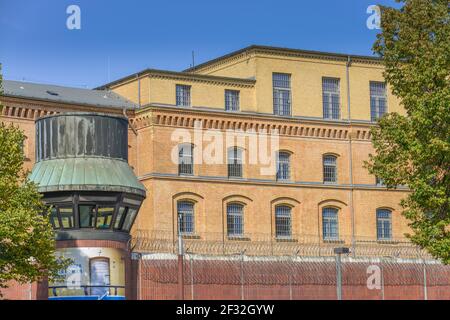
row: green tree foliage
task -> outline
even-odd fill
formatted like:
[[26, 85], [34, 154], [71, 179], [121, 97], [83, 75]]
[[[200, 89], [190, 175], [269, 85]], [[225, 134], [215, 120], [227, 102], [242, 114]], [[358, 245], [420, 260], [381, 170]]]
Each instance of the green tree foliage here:
[[406, 112], [406, 116], [395, 113], [387, 114], [379, 120], [379, 126], [372, 130], [375, 153], [366, 164], [370, 172], [383, 179], [388, 188], [394, 188], [399, 185], [407, 185], [412, 192], [402, 201], [403, 213], [409, 220], [413, 232], [407, 235], [413, 242], [426, 249], [435, 257], [440, 259], [446, 264], [450, 263], [450, 208], [449, 204], [450, 188], [450, 36], [449, 0], [396, 0], [402, 4], [400, 9], [381, 7], [381, 31], [374, 45], [374, 51], [384, 59], [385, 67], [385, 77], [394, 95], [400, 98]]
[[45, 277], [51, 278], [58, 278], [58, 271], [65, 268], [70, 261], [55, 257], [55, 246], [54, 235], [51, 225], [47, 216], [43, 214], [46, 210], [35, 185], [27, 179], [28, 172], [22, 169], [24, 156], [22, 146], [25, 138], [23, 132], [15, 126], [5, 124], [0, 118], [0, 288], [6, 287], [8, 281], [15, 280], [21, 283], [37, 281]]

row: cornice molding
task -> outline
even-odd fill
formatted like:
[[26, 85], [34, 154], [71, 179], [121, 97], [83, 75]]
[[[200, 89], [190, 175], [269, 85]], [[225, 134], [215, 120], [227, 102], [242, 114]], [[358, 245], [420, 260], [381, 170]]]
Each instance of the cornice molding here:
[[141, 129], [152, 126], [171, 127], [180, 127], [193, 129], [195, 121], [202, 121], [202, 129], [223, 130], [251, 130], [267, 132], [271, 130], [278, 130], [279, 134], [284, 136], [324, 139], [343, 140], [348, 141], [349, 139], [369, 142], [371, 138], [370, 129], [376, 124], [370, 123], [357, 123], [350, 121], [333, 121], [310, 119], [284, 118], [273, 116], [246, 114], [222, 111], [222, 112], [189, 108], [154, 106], [152, 105], [143, 110], [136, 112], [134, 117], [129, 119], [135, 129]]
[[96, 88], [94, 90], [101, 89], [101, 90], [108, 89], [112, 89], [117, 87], [145, 77], [160, 79], [171, 79], [183, 81], [198, 82], [207, 83], [215, 85], [226, 85], [236, 87], [253, 88], [257, 80], [240, 78], [206, 75], [184, 72], [178, 72], [165, 70], [151, 69], [146, 69], [135, 74], [117, 80]]
[[383, 59], [376, 57], [325, 52], [274, 47], [253, 45], [248, 47], [244, 48], [201, 64], [195, 67], [184, 70], [184, 72], [207, 72], [218, 67], [236, 60], [238, 60], [244, 57], [253, 56], [260, 54], [289, 57], [293, 57], [334, 61], [347, 62], [350, 57], [352, 62], [374, 65], [383, 65]]

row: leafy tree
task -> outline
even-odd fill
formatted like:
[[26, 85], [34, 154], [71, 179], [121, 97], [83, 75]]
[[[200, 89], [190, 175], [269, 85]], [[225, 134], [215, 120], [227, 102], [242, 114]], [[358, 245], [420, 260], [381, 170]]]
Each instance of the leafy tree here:
[[55, 257], [55, 244], [53, 231], [48, 218], [43, 213], [47, 210], [41, 201], [41, 196], [34, 183], [27, 179], [28, 172], [23, 170], [23, 162], [24, 156], [22, 148], [24, 140], [23, 132], [16, 126], [6, 124], [0, 121], [0, 288], [5, 288], [8, 281], [15, 280], [20, 283], [33, 282], [45, 277], [58, 278], [58, 271], [66, 267], [69, 261]]
[[372, 130], [374, 147], [377, 155], [371, 155], [366, 165], [371, 173], [383, 179], [388, 188], [394, 188], [399, 185], [407, 185], [412, 192], [401, 202], [404, 216], [408, 217], [413, 233], [407, 235], [413, 242], [429, 251], [435, 258], [439, 258], [446, 264], [450, 263], [450, 96], [450, 35], [449, 0], [396, 0], [402, 4], [400, 9], [381, 6], [381, 31], [374, 45], [374, 51], [384, 59], [385, 67], [385, 77], [395, 95], [401, 99], [406, 115], [394, 113], [387, 114], [379, 120], [379, 126]]

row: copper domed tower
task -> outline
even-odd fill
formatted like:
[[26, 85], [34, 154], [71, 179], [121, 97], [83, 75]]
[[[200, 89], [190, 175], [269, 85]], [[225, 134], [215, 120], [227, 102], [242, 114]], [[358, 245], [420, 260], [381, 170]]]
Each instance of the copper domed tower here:
[[93, 113], [64, 113], [41, 118], [36, 121], [36, 161], [30, 177], [38, 186], [44, 201], [50, 208], [50, 220], [54, 228], [57, 242], [57, 253], [73, 259], [73, 263], [65, 272], [65, 282], [49, 284], [49, 299], [124, 299], [126, 290], [127, 268], [130, 254], [129, 250], [130, 230], [146, 194], [145, 188], [137, 179], [128, 163], [128, 120], [124, 117]]

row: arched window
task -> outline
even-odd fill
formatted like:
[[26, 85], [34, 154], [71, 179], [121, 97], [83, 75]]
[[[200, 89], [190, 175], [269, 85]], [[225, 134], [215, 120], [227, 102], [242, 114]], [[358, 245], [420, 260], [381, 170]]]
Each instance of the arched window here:
[[178, 170], [180, 175], [192, 175], [193, 173], [193, 145], [191, 144], [183, 144], [178, 146], [179, 147]]
[[391, 240], [392, 238], [392, 229], [391, 210], [385, 209], [377, 209], [376, 213], [377, 225], [377, 240]]
[[177, 204], [177, 208], [178, 228], [180, 234], [190, 234], [194, 233], [194, 203], [193, 203], [189, 201], [179, 201]]
[[279, 238], [290, 238], [292, 234], [291, 229], [291, 207], [284, 205], [280, 205], [275, 207], [275, 229], [276, 237]]
[[278, 152], [277, 159], [277, 180], [285, 181], [290, 179], [290, 154], [287, 152]]
[[228, 162], [228, 176], [231, 177], [242, 177], [242, 151], [240, 148], [236, 147], [232, 147], [228, 149], [228, 156], [227, 154]]
[[323, 235], [323, 239], [326, 240], [338, 240], [339, 236], [338, 229], [338, 209], [334, 208], [327, 207], [322, 209], [322, 215]]
[[337, 160], [336, 156], [330, 155], [325, 155], [323, 158], [323, 179], [324, 183], [336, 183], [337, 181]]
[[227, 233], [229, 237], [238, 237], [243, 236], [244, 232], [244, 224], [243, 209], [243, 205], [238, 203], [231, 203], [227, 205]]

